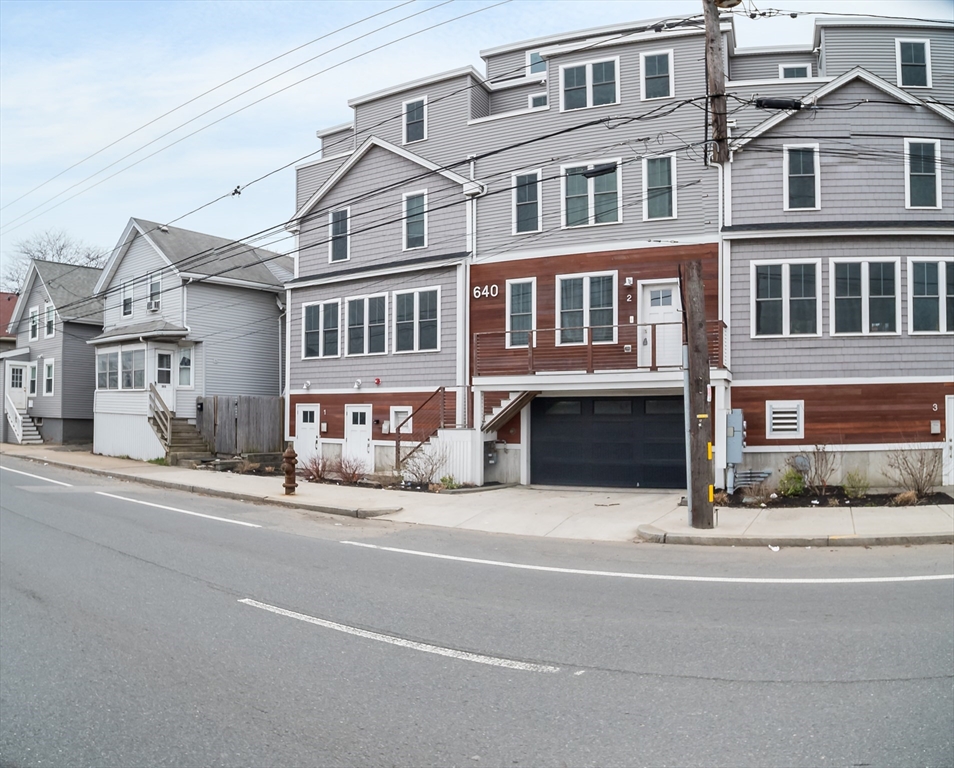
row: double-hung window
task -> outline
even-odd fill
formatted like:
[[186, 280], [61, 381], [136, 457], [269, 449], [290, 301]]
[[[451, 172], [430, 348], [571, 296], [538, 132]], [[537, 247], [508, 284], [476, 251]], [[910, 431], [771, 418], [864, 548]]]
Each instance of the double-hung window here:
[[885, 334], [898, 332], [900, 306], [897, 293], [898, 259], [879, 261], [848, 260], [844, 261], [831, 260], [832, 323], [831, 334]]
[[[121, 389], [145, 389], [145, 349], [135, 349], [133, 350], [123, 350], [120, 357], [121, 367]], [[157, 383], [170, 383], [170, 378], [164, 378], [163, 370], [171, 370], [171, 353], [157, 353]], [[169, 362], [164, 369], [160, 358], [164, 355], [169, 358]]]
[[640, 68], [641, 100], [668, 98], [674, 96], [673, 73], [673, 49], [661, 51], [645, 52], [640, 54]]
[[752, 336], [777, 336], [820, 335], [820, 260], [790, 262], [753, 262], [751, 267], [752, 291]]
[[347, 299], [347, 355], [383, 354], [386, 350], [386, 295]]
[[49, 359], [44, 361], [44, 371], [43, 394], [45, 396], [50, 396], [54, 395], [54, 382], [55, 360]]
[[535, 315], [535, 278], [507, 280], [507, 348], [520, 347], [527, 347], [530, 342], [530, 333], [533, 329], [533, 319]]
[[593, 343], [616, 341], [615, 314], [615, 273], [575, 276], [557, 277], [557, 292], [558, 344], [575, 344], [586, 343], [590, 337]]
[[954, 260], [932, 260], [908, 259], [909, 320], [909, 331], [913, 333], [954, 333]]
[[438, 318], [439, 300], [439, 292], [436, 288], [398, 293], [394, 294], [394, 352], [404, 352], [434, 350], [439, 348]]
[[121, 312], [123, 317], [128, 317], [133, 315], [133, 283], [127, 281], [122, 284], [121, 289]]
[[941, 208], [940, 140], [910, 139], [905, 138], [904, 143], [905, 165], [905, 208], [929, 208], [936, 209]]
[[538, 232], [542, 229], [541, 212], [541, 172], [537, 170], [523, 174], [516, 174], [512, 177], [513, 197], [513, 233]]
[[669, 156], [643, 159], [643, 220], [676, 218], [676, 159], [674, 155]]
[[932, 87], [930, 41], [926, 39], [896, 39], [896, 59], [898, 84], [904, 87]]
[[561, 77], [562, 111], [567, 111], [617, 103], [619, 102], [619, 82], [618, 78], [619, 62], [617, 57], [609, 60], [564, 66], [560, 68]]
[[29, 365], [28, 382], [28, 396], [35, 396], [37, 393], [37, 363], [35, 361]]
[[114, 390], [119, 389], [119, 353], [116, 351], [97, 354], [97, 389], [104, 390]]
[[784, 210], [816, 210], [820, 208], [820, 178], [818, 170], [818, 144], [809, 145], [788, 145], [784, 147], [783, 157], [784, 179]]
[[350, 208], [329, 211], [329, 260], [333, 262], [349, 260], [350, 255], [349, 249], [350, 241], [350, 233], [349, 228]]
[[178, 387], [193, 387], [193, 347], [183, 347], [178, 350]]
[[426, 191], [410, 193], [404, 194], [404, 250], [426, 247], [427, 241]]
[[337, 357], [339, 353], [339, 324], [340, 304], [338, 300], [334, 300], [323, 303], [305, 304], [303, 310], [303, 358], [330, 357]]
[[404, 122], [404, 144], [425, 140], [427, 137], [426, 126], [426, 117], [427, 111], [426, 98], [403, 102]]
[[39, 336], [39, 309], [35, 307], [29, 310], [29, 338], [32, 342], [38, 340]]
[[161, 272], [155, 272], [148, 277], [148, 302], [156, 309], [158, 309], [161, 296]]
[[54, 336], [55, 332], [55, 308], [53, 304], [47, 301], [44, 306], [44, 338], [50, 338]]
[[563, 184], [563, 227], [585, 226], [598, 224], [615, 223], [620, 222], [621, 175], [617, 159], [606, 162], [582, 166], [562, 168]]

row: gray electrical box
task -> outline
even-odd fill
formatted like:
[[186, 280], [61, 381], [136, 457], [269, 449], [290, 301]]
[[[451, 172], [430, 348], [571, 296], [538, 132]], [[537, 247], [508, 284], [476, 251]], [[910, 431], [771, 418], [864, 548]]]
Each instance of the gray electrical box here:
[[497, 450], [495, 441], [484, 441], [484, 448], [485, 466], [490, 466], [497, 463]]
[[743, 449], [745, 445], [745, 423], [742, 409], [732, 409], [727, 412], [726, 421], [726, 460], [729, 465], [740, 465], [743, 460]]

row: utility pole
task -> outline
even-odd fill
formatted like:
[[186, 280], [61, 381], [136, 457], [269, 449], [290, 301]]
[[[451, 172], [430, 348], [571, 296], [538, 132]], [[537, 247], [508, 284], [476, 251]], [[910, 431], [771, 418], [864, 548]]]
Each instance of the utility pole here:
[[739, 0], [702, 0], [704, 12], [706, 45], [706, 62], [708, 102], [714, 147], [711, 155], [713, 163], [722, 164], [728, 160], [727, 119], [722, 41], [719, 20], [719, 8], [730, 8], [739, 4]]
[[684, 312], [683, 319], [686, 344], [688, 349], [687, 368], [686, 424], [687, 428], [689, 484], [688, 497], [690, 523], [693, 528], [710, 529], [714, 527], [712, 495], [713, 490], [712, 449], [712, 420], [708, 395], [710, 382], [702, 265], [700, 259], [680, 265], [680, 282]]

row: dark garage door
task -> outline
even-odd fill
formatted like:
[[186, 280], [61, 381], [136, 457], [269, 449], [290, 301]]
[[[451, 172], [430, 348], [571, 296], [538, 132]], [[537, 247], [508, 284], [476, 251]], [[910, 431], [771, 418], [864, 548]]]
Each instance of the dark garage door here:
[[686, 488], [685, 428], [682, 396], [671, 397], [585, 398], [536, 398], [531, 404], [531, 483], [550, 485], [669, 488]]

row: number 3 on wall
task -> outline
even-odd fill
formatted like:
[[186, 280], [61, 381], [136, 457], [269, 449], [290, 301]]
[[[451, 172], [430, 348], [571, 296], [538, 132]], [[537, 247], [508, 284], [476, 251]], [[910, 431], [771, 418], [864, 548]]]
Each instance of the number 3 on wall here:
[[473, 295], [476, 300], [483, 297], [494, 297], [498, 296], [499, 290], [499, 286], [495, 284], [491, 285], [477, 286], [473, 286]]

